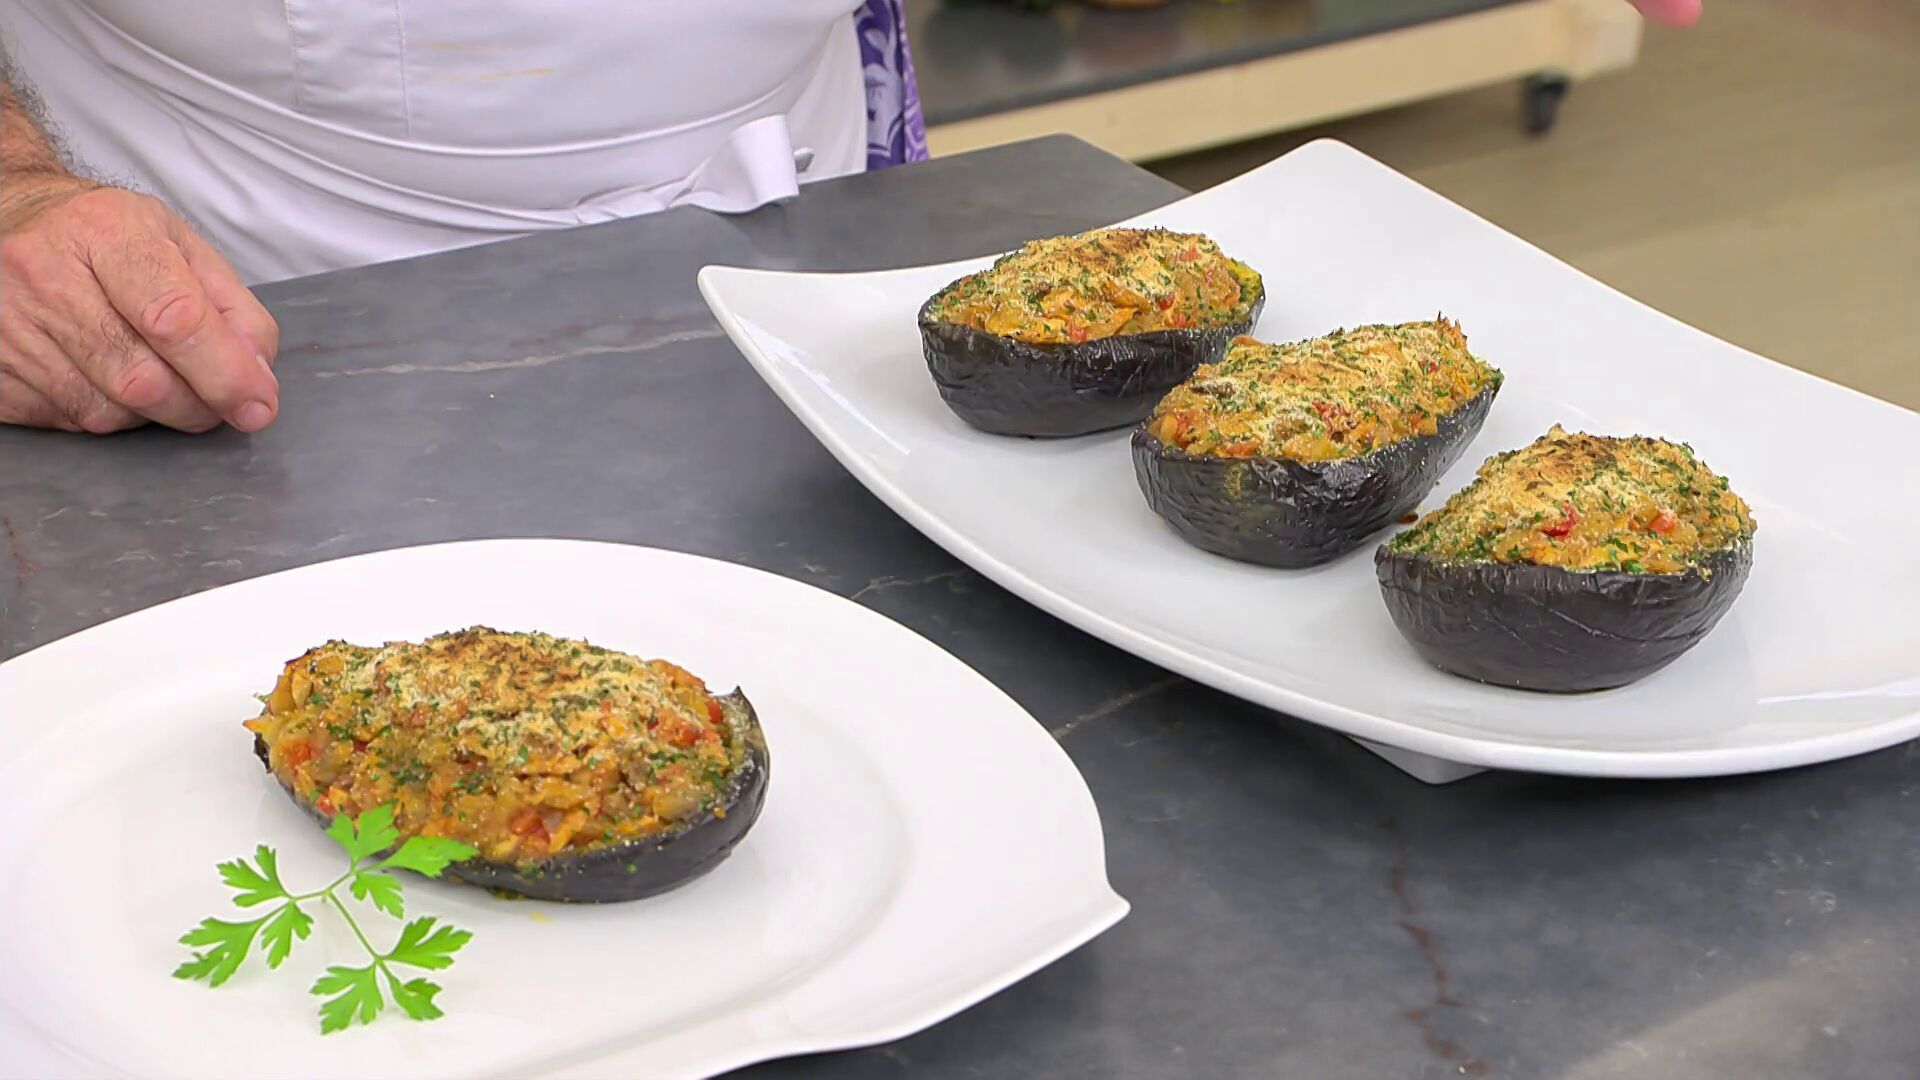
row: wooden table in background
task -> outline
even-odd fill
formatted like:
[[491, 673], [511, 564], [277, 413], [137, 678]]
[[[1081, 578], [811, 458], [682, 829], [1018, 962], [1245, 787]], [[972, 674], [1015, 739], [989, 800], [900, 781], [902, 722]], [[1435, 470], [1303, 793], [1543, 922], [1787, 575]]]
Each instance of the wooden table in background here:
[[934, 154], [948, 154], [1054, 133], [1069, 133], [1132, 161], [1154, 159], [1504, 81], [1530, 80], [1524, 114], [1516, 108], [1516, 121], [1544, 131], [1571, 81], [1632, 64], [1640, 46], [1641, 18], [1621, 0], [1174, 0], [1165, 6], [1126, 10], [1098, 10], [1068, 0], [1042, 12], [1023, 10], [1004, 0], [908, 0], [909, 31]]

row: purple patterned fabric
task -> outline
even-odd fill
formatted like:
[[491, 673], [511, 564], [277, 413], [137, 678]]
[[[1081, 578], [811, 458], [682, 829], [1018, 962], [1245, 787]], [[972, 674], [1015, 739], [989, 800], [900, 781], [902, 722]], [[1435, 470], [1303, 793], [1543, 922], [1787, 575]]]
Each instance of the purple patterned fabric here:
[[906, 34], [902, 0], [866, 0], [854, 15], [864, 77], [868, 126], [868, 171], [928, 158], [926, 132]]

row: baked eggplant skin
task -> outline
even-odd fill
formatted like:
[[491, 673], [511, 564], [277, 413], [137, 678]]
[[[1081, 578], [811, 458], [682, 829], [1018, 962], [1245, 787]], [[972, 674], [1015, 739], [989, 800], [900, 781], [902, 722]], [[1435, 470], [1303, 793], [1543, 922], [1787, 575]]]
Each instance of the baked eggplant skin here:
[[926, 363], [942, 399], [964, 422], [987, 433], [1037, 437], [1071, 437], [1120, 428], [1144, 419], [1165, 393], [1192, 375], [1197, 366], [1217, 359], [1231, 340], [1250, 331], [1265, 304], [1264, 283], [1248, 269], [1241, 281], [1255, 292], [1243, 318], [1219, 326], [1160, 330], [1092, 339], [1079, 343], [1035, 344], [933, 317], [932, 310], [945, 289], [924, 303], [917, 316]]
[[1502, 383], [1497, 377], [1457, 408], [1437, 419], [1435, 433], [1412, 437], [1355, 458], [1308, 462], [1277, 456], [1235, 458], [1192, 454], [1163, 442], [1143, 423], [1132, 432], [1131, 445], [1136, 478], [1149, 506], [1187, 542], [1215, 554], [1270, 567], [1294, 569], [1320, 565], [1363, 546], [1368, 538], [1395, 523], [1427, 496], [1442, 473], [1458, 459], [1480, 429]]
[[[636, 840], [552, 858], [526, 866], [472, 859], [449, 865], [442, 875], [468, 884], [533, 899], [574, 903], [606, 903], [638, 900], [667, 892], [705, 875], [721, 864], [752, 828], [762, 811], [770, 777], [770, 756], [756, 713], [745, 695], [738, 690], [717, 698], [727, 721], [741, 736], [747, 752], [730, 777], [725, 796], [712, 811], [664, 832]], [[332, 818], [282, 785], [291, 799], [324, 827]], [[272, 776], [265, 739], [254, 735], [254, 753]]]
[[1394, 552], [1385, 544], [1375, 553], [1376, 574], [1388, 612], [1397, 628], [1427, 662], [1456, 675], [1501, 687], [1559, 693], [1594, 691], [1625, 686], [1669, 665], [1709, 634], [1735, 602], [1749, 576], [1754, 552], [1751, 537], [1708, 553], [1680, 572], [1660, 574], [1612, 570], [1570, 570], [1556, 566], [1449, 560], [1419, 553]]

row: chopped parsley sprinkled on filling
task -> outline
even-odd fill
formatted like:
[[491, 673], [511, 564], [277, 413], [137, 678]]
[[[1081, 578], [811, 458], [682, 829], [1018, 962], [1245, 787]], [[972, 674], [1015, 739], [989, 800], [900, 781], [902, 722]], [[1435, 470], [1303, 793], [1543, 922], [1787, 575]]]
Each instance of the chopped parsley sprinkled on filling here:
[[472, 844], [490, 861], [529, 864], [554, 854], [645, 837], [716, 811], [733, 771], [746, 754], [741, 735], [699, 679], [677, 666], [538, 633], [504, 633], [480, 627], [375, 649], [330, 641], [287, 664], [261, 715], [245, 725], [265, 740], [274, 774], [326, 815], [353, 814], [393, 801], [402, 835], [447, 836]]
[[1307, 462], [1357, 457], [1416, 436], [1435, 434], [1438, 421], [1502, 378], [1499, 372], [1472, 355], [1458, 325], [1441, 318], [1429, 322], [1364, 326], [1290, 344], [1267, 344], [1245, 336], [1234, 340], [1218, 363], [1204, 365], [1160, 402], [1147, 424], [1160, 441], [1192, 454], [1227, 457], [1285, 457]]
[[1528, 447], [1495, 455], [1482, 465], [1474, 482], [1390, 542], [1390, 550], [1454, 560], [1543, 565], [1583, 570], [1620, 570], [1636, 573], [1676, 573], [1715, 551], [1724, 550], [1754, 535], [1756, 526], [1748, 505], [1684, 445], [1646, 437], [1610, 437], [1568, 433], [1558, 425]]
[[992, 267], [951, 284], [935, 298], [929, 313], [934, 320], [962, 324], [1032, 344], [1060, 344], [1165, 329], [1222, 327], [1244, 319], [1260, 287], [1257, 273], [1224, 255], [1213, 241], [1204, 236], [1157, 229], [1104, 229], [1033, 241], [996, 261]]

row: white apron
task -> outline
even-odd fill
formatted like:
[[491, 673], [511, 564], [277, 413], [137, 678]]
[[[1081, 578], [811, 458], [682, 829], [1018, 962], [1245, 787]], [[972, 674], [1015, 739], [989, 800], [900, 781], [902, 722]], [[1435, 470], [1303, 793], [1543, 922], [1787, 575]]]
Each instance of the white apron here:
[[0, 12], [18, 66], [39, 92], [64, 143], [84, 169], [149, 190], [178, 209], [253, 282], [397, 258], [534, 231], [691, 205], [733, 213], [794, 195], [800, 182], [860, 171], [865, 166], [865, 98], [851, 15], [860, 0], [8, 0]]

